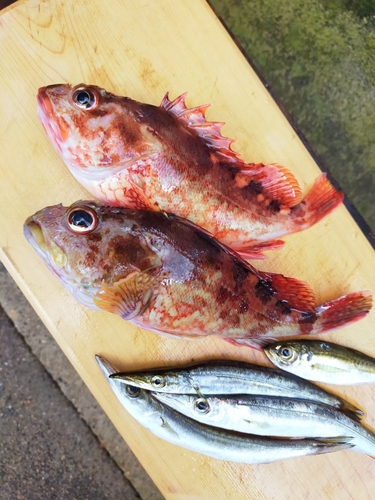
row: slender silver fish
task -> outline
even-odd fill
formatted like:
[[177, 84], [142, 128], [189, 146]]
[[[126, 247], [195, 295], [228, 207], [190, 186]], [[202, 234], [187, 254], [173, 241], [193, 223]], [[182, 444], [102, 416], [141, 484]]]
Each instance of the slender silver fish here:
[[126, 384], [109, 376], [116, 371], [110, 363], [100, 356], [95, 356], [100, 368], [120, 402], [129, 413], [141, 424], [157, 436], [169, 442], [211, 457], [229, 461], [253, 464], [266, 463], [294, 457], [326, 453], [352, 448], [351, 438], [344, 436], [320, 439], [282, 440], [247, 435], [224, 430], [201, 424], [182, 415], [157, 401], [148, 391]]
[[267, 346], [264, 350], [270, 361], [283, 370], [290, 372], [303, 378], [320, 382], [339, 385], [375, 384], [375, 359], [370, 357], [359, 351], [332, 343], [320, 341], [299, 340], [301, 341], [283, 342], [278, 342]]
[[152, 394], [156, 399], [188, 417], [205, 424], [225, 429], [265, 436], [290, 437], [327, 437], [347, 435], [353, 438], [352, 442], [355, 446], [354, 450], [375, 456], [375, 435], [339, 411], [329, 406], [310, 401], [290, 398], [256, 396], [211, 396], [203, 397], [195, 395], [168, 394], [153, 392]]
[[166, 393], [191, 394], [261, 394], [265, 396], [276, 396], [293, 397], [316, 401], [335, 407], [343, 411], [357, 421], [363, 412], [350, 403], [298, 377], [270, 368], [243, 362], [213, 360], [204, 364], [197, 364], [181, 368], [164, 368], [144, 372], [118, 373], [111, 376], [120, 381], [148, 390]]

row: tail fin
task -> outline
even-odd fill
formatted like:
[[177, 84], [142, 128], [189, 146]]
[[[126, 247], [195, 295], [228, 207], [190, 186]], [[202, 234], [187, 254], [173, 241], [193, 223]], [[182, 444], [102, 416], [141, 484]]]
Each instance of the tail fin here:
[[355, 446], [352, 442], [352, 436], [336, 436], [338, 437], [318, 438], [314, 438], [316, 442], [315, 444], [316, 448], [315, 454], [321, 454], [339, 451], [352, 448]]
[[351, 403], [339, 397], [338, 396], [338, 401], [339, 399], [341, 403], [337, 408], [341, 410], [343, 413], [356, 422], [360, 423], [365, 414], [364, 413], [363, 411], [359, 409]]
[[[318, 177], [313, 186], [301, 203], [294, 207], [295, 214], [294, 220], [297, 226], [296, 230], [299, 231], [309, 228], [321, 220], [328, 215], [341, 204], [344, 198], [343, 193], [338, 192], [323, 173]], [[298, 208], [304, 206], [303, 215], [298, 214]]]
[[318, 318], [315, 323], [313, 330], [309, 333], [314, 334], [323, 333], [349, 325], [361, 319], [367, 315], [372, 306], [372, 292], [365, 290], [367, 291], [356, 292], [349, 294], [329, 302], [323, 304], [317, 307], [317, 312]]

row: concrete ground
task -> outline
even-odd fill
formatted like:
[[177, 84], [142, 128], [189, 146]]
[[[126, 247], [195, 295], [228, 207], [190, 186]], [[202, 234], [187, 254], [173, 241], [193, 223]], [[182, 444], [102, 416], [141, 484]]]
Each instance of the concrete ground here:
[[0, 264], [0, 477], [2, 500], [26, 499], [31, 500], [113, 500], [127, 499], [159, 500], [163, 497], [82, 381], [3, 266]]

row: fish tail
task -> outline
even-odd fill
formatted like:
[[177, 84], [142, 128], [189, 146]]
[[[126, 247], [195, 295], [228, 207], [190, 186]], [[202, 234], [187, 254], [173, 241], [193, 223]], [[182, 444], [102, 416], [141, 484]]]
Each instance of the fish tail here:
[[[292, 209], [291, 213], [295, 226], [295, 231], [300, 231], [309, 228], [327, 216], [341, 204], [344, 198], [343, 193], [337, 191], [333, 185], [329, 181], [323, 172], [317, 179], [311, 189], [302, 201]], [[303, 215], [301, 215], [301, 210], [303, 211]]]
[[356, 426], [356, 430], [351, 434], [353, 437], [352, 443], [356, 449], [353, 451], [358, 451], [363, 453], [369, 456], [370, 458], [375, 459], [375, 435], [366, 428], [359, 424], [353, 424]]
[[327, 302], [317, 307], [317, 312], [318, 318], [311, 333], [315, 334], [328, 332], [332, 330], [347, 326], [365, 317], [369, 312], [372, 306], [372, 293], [367, 290], [366, 291], [354, 292], [329, 302]]
[[336, 436], [338, 437], [320, 438], [315, 438], [316, 444], [316, 453], [321, 454], [339, 451], [352, 448], [355, 446], [352, 442], [352, 436]]
[[346, 415], [354, 421], [358, 423], [362, 422], [361, 421], [364, 416], [364, 412], [356, 407], [356, 406], [345, 400], [341, 398], [339, 398], [341, 405], [337, 408], [339, 409]]

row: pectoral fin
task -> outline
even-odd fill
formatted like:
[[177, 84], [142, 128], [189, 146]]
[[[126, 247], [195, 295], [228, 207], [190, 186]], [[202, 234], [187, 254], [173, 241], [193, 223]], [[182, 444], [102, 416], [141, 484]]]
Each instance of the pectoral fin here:
[[93, 300], [99, 308], [112, 313], [120, 315], [123, 319], [130, 320], [143, 313], [147, 308], [150, 302], [155, 287], [160, 281], [161, 277], [150, 276], [149, 272], [134, 271], [125, 278], [120, 280], [112, 285], [102, 284], [102, 289]]
[[144, 190], [144, 186], [143, 186], [141, 181], [140, 181], [135, 177], [133, 178], [129, 176], [127, 180], [130, 187], [130, 191], [135, 201], [133, 208], [141, 209], [145, 209], [155, 211], [161, 211], [160, 207], [159, 207], [158, 203], [148, 196]]

